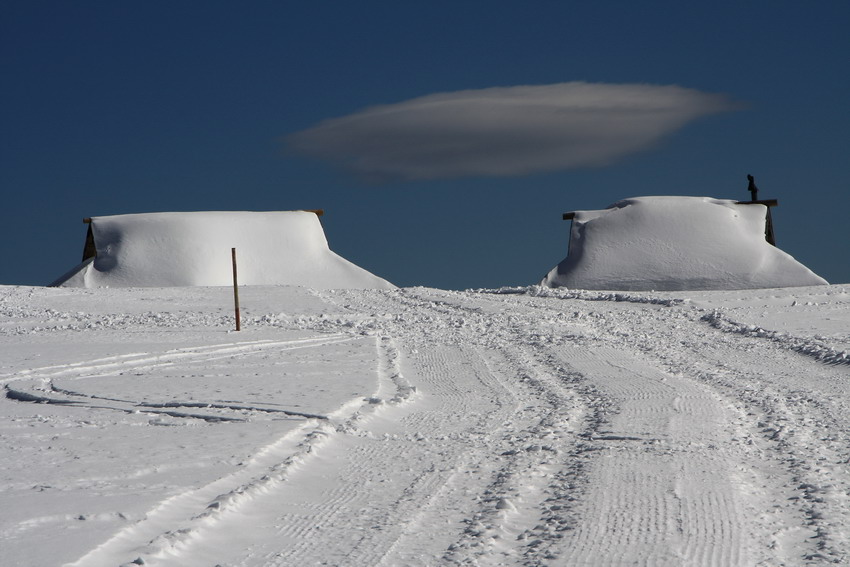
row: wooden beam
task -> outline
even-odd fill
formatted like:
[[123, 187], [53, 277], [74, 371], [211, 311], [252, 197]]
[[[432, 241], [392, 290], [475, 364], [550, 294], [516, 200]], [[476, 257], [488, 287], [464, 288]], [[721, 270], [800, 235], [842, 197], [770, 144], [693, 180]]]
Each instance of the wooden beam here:
[[563, 220], [571, 220], [575, 217], [576, 213], [574, 212], [567, 212], [563, 214]]

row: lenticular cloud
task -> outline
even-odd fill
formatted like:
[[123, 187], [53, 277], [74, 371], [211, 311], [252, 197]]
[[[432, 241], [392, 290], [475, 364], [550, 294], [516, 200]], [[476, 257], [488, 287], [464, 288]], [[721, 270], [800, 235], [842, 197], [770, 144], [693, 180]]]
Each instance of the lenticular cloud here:
[[539, 172], [608, 165], [622, 157], [651, 147], [661, 139], [699, 117], [735, 109], [736, 105], [725, 96], [674, 86], [572, 82], [551, 85], [502, 87], [434, 94], [394, 104], [371, 107], [347, 116], [326, 120], [309, 129], [290, 135], [287, 141], [290, 148], [301, 153], [336, 163], [368, 177], [379, 178], [426, 179], [471, 176], [512, 176]]

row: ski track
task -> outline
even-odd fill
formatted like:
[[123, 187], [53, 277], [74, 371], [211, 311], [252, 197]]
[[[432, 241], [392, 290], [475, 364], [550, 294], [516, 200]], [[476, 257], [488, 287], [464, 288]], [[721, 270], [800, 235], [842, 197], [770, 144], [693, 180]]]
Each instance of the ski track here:
[[29, 369], [10, 374], [0, 375], [0, 385], [34, 376], [42, 381], [62, 376], [71, 376], [75, 379], [95, 377], [131, 370], [151, 369], [156, 367], [173, 365], [182, 362], [206, 362], [222, 357], [236, 356], [271, 349], [282, 350], [301, 347], [320, 346], [350, 339], [345, 335], [338, 334], [334, 336], [298, 339], [286, 341], [263, 340], [215, 345], [208, 345], [170, 350], [161, 354], [143, 353], [135, 353], [106, 357], [100, 359]]
[[[237, 567], [287, 565], [636, 565], [777, 566], [845, 564], [850, 560], [850, 459], [846, 354], [823, 343], [735, 323], [716, 311], [708, 314], [682, 300], [626, 294], [546, 292], [534, 287], [471, 293], [416, 288], [386, 292], [316, 293], [345, 314], [337, 318], [302, 318], [303, 328], [322, 335], [295, 341], [258, 341], [110, 357], [88, 362], [31, 369], [0, 377], [9, 393], [40, 402], [106, 404], [120, 411], [133, 400], [95, 399], [63, 384], [124, 371], [194, 363], [259, 351], [316, 347], [368, 336], [374, 337], [377, 385], [372, 398], [354, 399], [328, 416], [306, 415], [300, 427], [257, 451], [244, 468], [200, 488], [170, 497], [70, 566], [129, 564]], [[219, 404], [213, 417], [246, 408], [236, 404]], [[802, 388], [799, 375], [813, 376]], [[250, 407], [259, 414], [275, 408]]]
[[[82, 567], [114, 565], [143, 561], [147, 564], [189, 564], [187, 557], [199, 542], [206, 547], [205, 537], [217, 528], [229, 530], [244, 523], [242, 519], [243, 510], [251, 507], [253, 502], [273, 498], [292, 473], [312, 458], [313, 453], [335, 435], [336, 429], [345, 430], [362, 417], [361, 413], [377, 406], [377, 398], [353, 399], [325, 418], [307, 420], [299, 427], [259, 450], [240, 470], [198, 489], [178, 494], [162, 502], [148, 513], [144, 519], [120, 531], [106, 542], [70, 565]], [[380, 362], [376, 395], [392, 392], [391, 404], [400, 404], [415, 394], [397, 370], [392, 346], [378, 348]], [[339, 341], [341, 337], [334, 337], [300, 342], [316, 345]], [[276, 344], [263, 341], [263, 348], [291, 346], [291, 340]], [[375, 338], [379, 345], [385, 338]], [[221, 352], [213, 348], [210, 352]]]
[[[28, 369], [0, 377], [7, 398], [24, 402], [69, 405], [98, 410], [156, 414], [214, 422], [225, 421], [246, 421], [246, 415], [267, 414], [279, 414], [295, 417], [325, 419], [325, 416], [289, 410], [240, 404], [189, 401], [149, 402], [114, 398], [83, 393], [57, 385], [56, 381], [68, 382], [127, 373], [144, 374], [159, 368], [190, 364], [206, 364], [218, 360], [250, 355], [266, 351], [281, 352], [295, 349], [314, 348], [350, 341], [351, 337], [340, 334], [284, 341], [264, 340], [176, 349], [162, 353], [134, 353], [63, 365]], [[180, 409], [206, 409], [206, 413], [186, 413]]]

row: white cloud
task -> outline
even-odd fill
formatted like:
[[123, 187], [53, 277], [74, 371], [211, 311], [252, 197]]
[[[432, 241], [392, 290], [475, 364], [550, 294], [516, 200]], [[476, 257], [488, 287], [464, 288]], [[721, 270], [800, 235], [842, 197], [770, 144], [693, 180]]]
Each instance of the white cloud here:
[[622, 157], [651, 147], [662, 138], [701, 116], [733, 110], [738, 107], [725, 96], [674, 86], [571, 82], [551, 85], [502, 87], [434, 94], [398, 103], [371, 107], [347, 116], [326, 120], [309, 129], [290, 135], [287, 140], [289, 148], [307, 155], [331, 161], [368, 177], [382, 178], [425, 179], [471, 176], [512, 176], [548, 171], [607, 165]]

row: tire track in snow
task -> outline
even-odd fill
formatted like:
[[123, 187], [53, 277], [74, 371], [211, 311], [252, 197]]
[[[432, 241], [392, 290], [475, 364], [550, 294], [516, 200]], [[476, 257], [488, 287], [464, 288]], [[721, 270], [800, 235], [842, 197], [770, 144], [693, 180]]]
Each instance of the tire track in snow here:
[[771, 490], [776, 496], [764, 523], [772, 529], [768, 538], [771, 548], [789, 564], [844, 564], [850, 556], [850, 471], [846, 465], [850, 460], [850, 449], [845, 432], [850, 429], [850, 398], [846, 385], [850, 378], [844, 365], [832, 365], [798, 353], [784, 345], [749, 333], [730, 333], [714, 330], [719, 349], [705, 353], [692, 366], [701, 373], [703, 380], [734, 397], [751, 415], [750, 438], [756, 440], [764, 455], [763, 460], [774, 462], [773, 482], [780, 485]]
[[[469, 437], [464, 445], [470, 457], [439, 496], [428, 503], [435, 510], [449, 510], [463, 492], [475, 494], [475, 499], [468, 501], [463, 519], [463, 530], [441, 558], [441, 562], [455, 564], [499, 564], [520, 552], [538, 517], [537, 510], [544, 508], [556, 531], [569, 513], [543, 488], [558, 469], [556, 459], [573, 453], [577, 431], [587, 427], [585, 414], [593, 403], [593, 395], [576, 390], [576, 378], [550, 357], [538, 355], [539, 345], [514, 327], [517, 322], [481, 309], [456, 303], [455, 293], [432, 290], [417, 290], [396, 295], [403, 312], [430, 313], [415, 323], [426, 327], [408, 339], [422, 351], [437, 352], [448, 344], [479, 344], [478, 353], [488, 353], [488, 374], [494, 376], [518, 398], [510, 418], [498, 423], [482, 438]], [[385, 564], [435, 564], [434, 557], [408, 550], [406, 554], [385, 556]], [[420, 534], [443, 528], [426, 514], [416, 518], [415, 524]], [[432, 537], [412, 549], [438, 549], [439, 542]], [[567, 475], [575, 474], [572, 465], [567, 465]], [[480, 476], [471, 481], [469, 473]], [[411, 547], [409, 539], [401, 547]]]
[[[843, 563], [850, 555], [845, 535], [850, 529], [850, 500], [840, 494], [850, 494], [850, 480], [846, 464], [850, 459], [850, 449], [835, 432], [847, 431], [848, 400], [845, 374], [840, 365], [827, 366], [808, 356], [800, 356], [783, 341], [766, 341], [758, 334], [706, 329], [702, 310], [683, 305], [657, 311], [624, 312], [621, 316], [595, 317], [600, 341], [634, 353], [643, 353], [673, 376], [687, 376], [713, 389], [734, 413], [724, 450], [731, 452], [729, 459], [752, 488], [753, 496], [762, 502], [761, 508], [752, 508], [744, 519], [755, 564], [781, 565]], [[535, 300], [536, 309], [545, 311], [554, 306]], [[799, 376], [810, 376], [813, 381], [807, 388]]]
[[[700, 458], [680, 456], [689, 466], [681, 469], [680, 477], [715, 481], [714, 477], [700, 472], [719, 468], [729, 479], [734, 490], [726, 493], [709, 490], [703, 495], [695, 493], [687, 499], [687, 505], [669, 505], [658, 499], [645, 502], [651, 518], [666, 514], [688, 530], [704, 530], [691, 535], [681, 544], [670, 550], [671, 539], [666, 539], [663, 531], [656, 533], [657, 547], [648, 549], [647, 555], [653, 557], [682, 557], [697, 564], [724, 564], [727, 559], [745, 557], [742, 553], [751, 553], [755, 557], [770, 557], [770, 553], [757, 553], [749, 548], [762, 543], [747, 541], [750, 546], [742, 546], [741, 538], [723, 539], [739, 528], [735, 523], [740, 521], [743, 532], [750, 535], [765, 536], [766, 529], [752, 521], [771, 503], [763, 498], [746, 498], [736, 507], [737, 496], [746, 493], [766, 479], [749, 465], [750, 460], [761, 461], [759, 466], [767, 468], [775, 463], [758, 458], [758, 451], [735, 450], [731, 453], [705, 459], [719, 444], [712, 444], [711, 439], [745, 439], [752, 430], [752, 425], [740, 425], [748, 420], [730, 403], [707, 385], [684, 377], [648, 368], [650, 379], [653, 372], [659, 377], [656, 381], [643, 380], [643, 388], [630, 387], [627, 379], [610, 377], [611, 366], [604, 360], [622, 361], [618, 366], [630, 366], [635, 355], [629, 354], [630, 350], [643, 359], [643, 353], [652, 350], [649, 346], [633, 340], [633, 336], [652, 337], [654, 332], [640, 334], [631, 328], [627, 333], [616, 327], [618, 321], [632, 325], [635, 321], [628, 305], [613, 305], [615, 311], [598, 313], [590, 320], [577, 311], [573, 314], [586, 324], [578, 330], [589, 339], [591, 344], [617, 344], [608, 352], [599, 352], [598, 356], [584, 352], [592, 367], [580, 370], [591, 392], [600, 385], [594, 377], [609, 375], [609, 390], [599, 389], [608, 404], [617, 403], [598, 414], [604, 419], [606, 412], [624, 411], [619, 407], [622, 397], [630, 401], [630, 419], [621, 418], [625, 424], [657, 421], [666, 413], [679, 412], [695, 423], [710, 421], [706, 417], [722, 415], [723, 419], [713, 421], [727, 426], [726, 419], [732, 424], [723, 431], [702, 431], [692, 428], [691, 435], [695, 441], [702, 440], [704, 447], [696, 446], [688, 450]], [[616, 423], [618, 417], [615, 412], [612, 418], [600, 420], [588, 446], [579, 448], [572, 458], [586, 461], [586, 466], [554, 476], [560, 481], [549, 488], [550, 492], [569, 506], [570, 498], [578, 490], [581, 501], [592, 502], [609, 494], [602, 489], [593, 493], [594, 474], [598, 477], [598, 467], [605, 467], [601, 457], [607, 452], [626, 453], [629, 445], [644, 444], [649, 447], [637, 450], [652, 452], [658, 441], [646, 433], [654, 430], [645, 427], [644, 435], [628, 434], [607, 428], [608, 423]], [[544, 514], [542, 529], [536, 530], [526, 555], [528, 566], [554, 559], [569, 561], [561, 556], [566, 538], [545, 528], [553, 518]], [[563, 303], [541, 301], [525, 302], [521, 300], [512, 302], [520, 310], [540, 321], [545, 321], [554, 310], [560, 310]], [[640, 314], [638, 318], [668, 320], [674, 334], [683, 335], [677, 323], [678, 311], [663, 303], [657, 303], [666, 307]], [[550, 343], [557, 352], [570, 342], [547, 336], [539, 335], [541, 346]], [[664, 381], [673, 386], [678, 395], [666, 398], [670, 407], [659, 406], [658, 401], [664, 398]], [[646, 462], [636, 461], [622, 470], [636, 472], [653, 465], [657, 458]], [[589, 529], [604, 518], [581, 518], [573, 524]], [[716, 544], [727, 553], [726, 557], [718, 557], [706, 550]], [[656, 523], [637, 523], [645, 533], [653, 533]], [[687, 486], [678, 481], [672, 493], [682, 492]], [[774, 486], [768, 493], [781, 493], [781, 486]], [[676, 345], [678, 341], [661, 339], [664, 344]], [[605, 564], [598, 557], [587, 564]], [[707, 416], [699, 408], [712, 408]], [[589, 344], [579, 335], [577, 343]], [[693, 518], [701, 518], [703, 523], [694, 523]], [[565, 363], [571, 364], [570, 357], [565, 357]], [[484, 302], [472, 300], [478, 306]], [[739, 515], [742, 509], [746, 512], [743, 517]], [[573, 349], [574, 354], [584, 351]], [[686, 444], [679, 450], [689, 449]], [[670, 564], [680, 564], [674, 559]]]
[[[846, 466], [850, 459], [850, 449], [845, 432], [850, 428], [850, 399], [846, 385], [849, 378], [845, 363], [819, 354], [837, 352], [810, 347], [811, 342], [780, 333], [738, 325], [727, 328], [727, 322], [721, 318], [721, 326], [705, 327], [706, 317], [700, 310], [683, 309], [669, 325], [653, 325], [652, 334], [636, 332], [624, 337], [631, 348], [653, 354], [671, 373], [684, 373], [711, 387], [738, 410], [733, 440], [745, 440], [746, 444], [739, 447], [739, 460], [747, 459], [758, 471], [757, 491], [764, 502], [764, 508], [754, 514], [766, 564], [844, 564], [850, 557], [850, 497], [850, 472]], [[649, 321], [637, 319], [634, 327], [644, 327]]]
[[577, 442], [593, 421], [593, 398], [576, 386], [576, 378], [548, 357], [542, 356], [525, 345], [504, 343], [500, 349], [508, 360], [518, 386], [524, 386], [525, 401], [532, 402], [521, 409], [515, 419], [494, 432], [493, 451], [484, 465], [493, 467], [490, 484], [479, 488], [482, 497], [465, 522], [466, 528], [460, 538], [449, 547], [443, 557], [444, 562], [454, 565], [501, 565], [506, 563], [523, 562], [528, 553], [528, 545], [545, 531], [547, 537], [560, 537], [557, 533], [566, 527], [571, 510], [568, 502], [553, 497], [550, 489], [554, 476], [571, 477], [577, 475], [577, 463], [571, 459]]
[[[275, 553], [265, 551], [240, 564], [248, 565], [261, 556], [271, 564], [296, 565], [312, 560], [340, 564], [362, 565], [397, 564], [390, 556], [400, 540], [410, 537], [421, 537], [414, 528], [431, 503], [447, 490], [446, 486], [465, 467], [467, 435], [483, 435], [489, 424], [502, 418], [511, 408], [495, 403], [490, 411], [482, 411], [482, 404], [469, 405], [472, 399], [489, 391], [495, 399], [506, 396], [498, 383], [493, 383], [473, 352], [460, 347], [447, 347], [422, 357], [417, 365], [408, 365], [420, 394], [415, 403], [399, 407], [389, 407], [358, 423], [355, 434], [341, 438], [327, 450], [321, 466], [315, 466], [292, 477], [284, 500], [296, 500], [300, 509], [320, 512], [320, 519], [312, 511], [304, 516], [310, 528], [301, 531], [302, 539]], [[342, 486], [351, 499], [345, 506], [313, 497], [298, 487], [321, 474], [331, 485]], [[466, 380], [458, 384], [455, 380], [461, 376]], [[439, 434], [438, 440], [431, 438], [432, 433]]]
[[[610, 414], [590, 436], [593, 459], [583, 470], [582, 491], [576, 524], [560, 538], [536, 546], [532, 558], [555, 559], [571, 564], [617, 565], [625, 562], [640, 564], [747, 564], [740, 519], [745, 508], [746, 491], [736, 473], [729, 469], [728, 457], [718, 448], [725, 436], [718, 433], [731, 417], [726, 407], [700, 385], [662, 373], [641, 363], [620, 350], [595, 348], [591, 350], [558, 349], [565, 363], [585, 377], [613, 407]], [[723, 556], [711, 558], [711, 550], [722, 550]]]
[[[438, 444], [438, 457], [432, 467], [437, 469], [429, 481], [409, 491], [408, 510], [396, 539], [380, 554], [378, 563], [357, 563], [380, 565], [433, 565], [441, 553], [455, 539], [454, 530], [465, 529], [469, 509], [477, 502], [488, 483], [500, 470], [493, 467], [493, 452], [501, 443], [503, 429], [517, 420], [520, 409], [517, 403], [517, 393], [492, 366], [504, 361], [498, 353], [487, 352], [473, 346], [467, 341], [462, 349], [455, 346], [436, 349], [426, 348], [426, 353], [419, 357], [419, 373], [425, 390], [434, 392], [439, 398], [436, 409], [405, 417], [401, 423], [418, 431], [439, 432], [439, 436], [431, 441]], [[423, 541], [423, 533], [430, 534]], [[413, 497], [418, 493], [420, 502]]]

